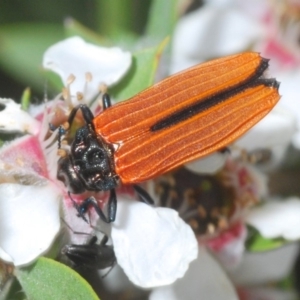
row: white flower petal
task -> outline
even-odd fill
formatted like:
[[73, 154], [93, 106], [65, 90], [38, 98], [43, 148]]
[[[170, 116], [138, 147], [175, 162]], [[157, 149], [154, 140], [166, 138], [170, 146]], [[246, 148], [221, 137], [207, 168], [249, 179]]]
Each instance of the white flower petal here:
[[299, 86], [300, 76], [300, 72], [298, 68], [284, 73], [280, 73], [275, 77], [281, 82], [280, 89], [280, 93], [282, 94], [282, 98], [280, 104], [289, 109], [296, 117], [297, 127], [297, 131], [294, 136], [292, 141], [295, 147], [300, 148], [300, 112], [299, 108], [300, 96], [300, 90]]
[[13, 261], [13, 260], [1, 247], [0, 249], [0, 258], [4, 261], [10, 263], [14, 262]]
[[182, 277], [186, 271], [190, 262], [197, 257], [198, 245], [194, 234], [190, 227], [179, 217], [177, 212], [171, 209], [165, 208], [154, 208], [141, 202], [133, 201], [122, 201], [118, 200], [118, 207], [117, 220], [113, 223], [111, 235], [113, 241], [114, 249], [118, 262], [132, 282], [139, 286], [146, 288], [170, 284], [178, 278]]
[[250, 210], [246, 218], [246, 222], [256, 228], [261, 234], [263, 236], [267, 238], [273, 238], [282, 237], [288, 240], [296, 240], [300, 238], [300, 199], [295, 197], [287, 199], [286, 201], [274, 201], [265, 203], [262, 205], [254, 208]]
[[245, 134], [239, 139], [235, 143], [238, 147], [250, 151], [257, 149], [262, 149], [266, 148], [272, 150], [272, 164], [277, 165], [283, 158], [288, 146], [291, 142], [293, 136], [296, 130], [296, 122], [295, 115], [277, 105], [270, 113], [253, 127]]
[[247, 165], [247, 170], [255, 184], [255, 191], [257, 199], [263, 199], [267, 197], [269, 192], [268, 185], [268, 176], [257, 168], [258, 167], [248, 164]]
[[[72, 74], [77, 78], [71, 86], [71, 95], [75, 96], [77, 92], [85, 92], [85, 97], [89, 99], [93, 98], [99, 91], [99, 85], [103, 83], [110, 86], [118, 82], [128, 70], [131, 64], [131, 54], [116, 47], [112, 48], [106, 48], [87, 43], [79, 37], [71, 37], [52, 46], [44, 53], [43, 64], [44, 68], [49, 69], [55, 72], [61, 77], [64, 84], [67, 85], [68, 77]], [[87, 72], [91, 73], [93, 77], [92, 81], [88, 83], [87, 91], [84, 89], [86, 80], [86, 74]]]
[[[27, 264], [31, 262], [40, 255], [44, 253], [50, 246], [58, 232], [60, 227], [59, 210], [60, 203], [58, 194], [54, 186], [50, 184], [43, 186], [28, 186], [16, 184], [0, 184], [0, 246], [12, 259], [15, 266], [19, 266]], [[5, 257], [0, 258], [5, 259]]]
[[160, 300], [164, 299], [173, 300], [179, 300], [183, 299], [188, 300], [192, 300], [196, 299], [201, 300], [206, 300], [210, 299], [213, 300], [218, 299], [237, 300], [238, 297], [233, 286], [225, 273], [220, 266], [205, 249], [204, 247], [200, 247], [198, 257], [190, 266], [184, 277], [184, 278], [178, 280], [172, 285], [155, 289], [150, 296], [150, 300]]
[[11, 99], [4, 98], [0, 98], [0, 107], [2, 106], [6, 107], [2, 110], [0, 110], [0, 131], [18, 131], [26, 133], [37, 134], [40, 128], [39, 122], [33, 118], [26, 112], [21, 109], [21, 105], [16, 103]]
[[231, 277], [237, 285], [247, 286], [263, 284], [269, 282], [282, 280], [284, 278], [289, 275], [295, 263], [295, 260], [299, 252], [299, 244], [293, 243], [280, 248], [275, 250], [261, 253], [246, 253], [242, 262], [238, 269], [231, 273]]
[[233, 8], [206, 5], [180, 19], [175, 30], [173, 41], [173, 47], [171, 73], [177, 72], [201, 62], [213, 58], [243, 51], [255, 40], [262, 36], [264, 29], [240, 10]]
[[[69, 241], [67, 241], [71, 244], [83, 244], [87, 243], [87, 241], [91, 239], [91, 236], [88, 236], [88, 234], [95, 235], [96, 233], [94, 229], [90, 224], [94, 224], [96, 224], [99, 219], [98, 215], [94, 209], [91, 209], [88, 214], [88, 219], [90, 223], [89, 224], [83, 221], [82, 218], [77, 216], [78, 213], [70, 199], [68, 194], [64, 196], [63, 202], [62, 204], [63, 218], [65, 225], [65, 227], [69, 226]], [[104, 226], [107, 226], [107, 223], [102, 222], [105, 224], [101, 225], [101, 231], [97, 236], [99, 242], [103, 236], [101, 232], [107, 233], [110, 231], [105, 230]], [[73, 232], [80, 232], [86, 234], [78, 234]]]
[[193, 161], [189, 163], [185, 164], [185, 167], [192, 172], [199, 174], [214, 174], [218, 172], [224, 165], [228, 156], [227, 153], [216, 152], [212, 154], [200, 159]]
[[228, 6], [235, 7], [242, 11], [246, 12], [249, 16], [250, 15], [257, 20], [261, 20], [260, 19], [264, 20], [266, 15], [270, 14], [270, 10], [272, 7], [272, 5], [270, 9], [270, 4], [268, 0], [253, 0], [249, 1], [237, 0], [204, 0], [205, 4], [210, 6], [222, 8], [223, 7], [228, 8]]
[[[48, 176], [47, 165], [46, 167], [44, 154], [37, 136], [28, 135], [24, 135], [23, 137], [17, 138], [10, 142], [5, 143], [0, 149], [0, 166], [2, 162], [1, 171], [6, 177], [10, 174], [18, 173], [20, 175], [15, 177], [16, 178], [23, 176], [30, 175], [34, 177], [39, 175], [44, 178]], [[26, 184], [31, 184], [28, 180]]]

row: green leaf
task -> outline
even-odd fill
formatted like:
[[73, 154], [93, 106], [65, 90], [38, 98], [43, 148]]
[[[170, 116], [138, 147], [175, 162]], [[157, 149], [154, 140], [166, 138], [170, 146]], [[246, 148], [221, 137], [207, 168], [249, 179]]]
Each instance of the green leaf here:
[[67, 18], [64, 23], [64, 25], [66, 37], [76, 36], [80, 36], [81, 37], [87, 42], [102, 46], [111, 46], [112, 44], [108, 39], [91, 30], [72, 18]]
[[80, 36], [86, 41], [100, 46], [107, 47], [113, 47], [118, 46], [127, 49], [132, 49], [138, 40], [138, 36], [131, 32], [123, 29], [120, 29], [108, 38], [102, 36], [86, 27], [72, 18], [67, 18], [64, 23], [65, 27], [65, 32], [67, 37], [76, 36]]
[[[285, 290], [292, 290], [294, 288], [295, 284], [295, 280], [293, 272], [292, 273], [288, 275], [284, 278], [282, 278], [282, 280], [277, 283], [279, 284], [277, 284], [280, 289]], [[294, 263], [297, 264], [297, 263], [298, 262]]]
[[160, 57], [169, 39], [165, 39], [162, 43], [155, 47], [142, 50], [133, 54], [133, 60], [131, 68], [129, 72], [123, 80], [115, 87], [114, 87], [109, 91], [117, 101], [125, 100], [131, 97], [141, 91], [152, 85], [153, 85]]
[[146, 36], [151, 38], [156, 43], [161, 41], [167, 37], [172, 35], [176, 22], [178, 18], [178, 0], [163, 0], [165, 1], [157, 0], [153, 0], [152, 3], [149, 14], [148, 22], [146, 28]]
[[119, 31], [112, 35], [111, 38], [112, 43], [114, 46], [118, 46], [124, 49], [129, 50], [135, 49], [139, 41], [139, 36], [135, 34], [132, 32], [124, 30], [119, 30]]
[[42, 257], [38, 259], [36, 263], [29, 267], [17, 269], [15, 272], [18, 279], [28, 299], [33, 300], [74, 300], [72, 299], [81, 300], [94, 300], [99, 299], [89, 284], [77, 273], [70, 268], [62, 264], [50, 259]]
[[64, 38], [63, 30], [63, 26], [51, 24], [39, 23], [13, 23], [15, 24], [4, 25], [0, 26], [0, 38], [1, 42], [0, 53], [0, 66], [9, 74], [27, 86], [34, 88], [38, 91], [42, 92], [44, 91], [45, 81], [41, 75], [43, 53], [48, 47]]
[[28, 110], [30, 103], [31, 91], [29, 87], [27, 87], [23, 92], [22, 96], [21, 97], [21, 108], [26, 111]]
[[290, 242], [280, 237], [271, 239], [270, 239], [263, 237], [257, 230], [252, 227], [248, 227], [248, 237], [246, 241], [246, 248], [248, 251], [255, 252], [261, 252], [273, 250], [283, 246]]
[[132, 30], [132, 25], [134, 21], [133, 6], [136, 4], [131, 0], [109, 0], [111, 1], [103, 0], [96, 0], [96, 7], [98, 19], [97, 18], [98, 24], [98, 29], [101, 34], [108, 36], [116, 33], [119, 29]]

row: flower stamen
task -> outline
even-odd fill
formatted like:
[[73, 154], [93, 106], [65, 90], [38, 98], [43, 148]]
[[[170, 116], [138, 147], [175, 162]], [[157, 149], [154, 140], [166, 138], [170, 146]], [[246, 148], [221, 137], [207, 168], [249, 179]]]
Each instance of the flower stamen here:
[[175, 172], [159, 178], [155, 181], [155, 191], [159, 198], [160, 202], [160, 206], [170, 207], [177, 210], [180, 215], [193, 229], [198, 236], [205, 239], [210, 238], [229, 228], [242, 214], [243, 210], [256, 203], [259, 199], [257, 191], [257, 184], [254, 177], [244, 164], [231, 161], [216, 175], [201, 175], [193, 173], [183, 168], [179, 169]]
[[65, 88], [63, 88], [62, 94], [69, 107], [73, 107], [72, 101], [71, 98], [71, 92], [70, 88], [71, 84], [75, 81], [76, 77], [72, 74], [71, 73], [67, 79], [67, 84]]
[[61, 157], [66, 157], [67, 155], [67, 151], [64, 149], [61, 148], [57, 150], [57, 155]]

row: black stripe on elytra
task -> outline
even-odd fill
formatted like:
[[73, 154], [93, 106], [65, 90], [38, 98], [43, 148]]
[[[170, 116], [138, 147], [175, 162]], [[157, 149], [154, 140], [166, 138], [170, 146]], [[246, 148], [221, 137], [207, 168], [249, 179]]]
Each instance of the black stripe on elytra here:
[[166, 117], [156, 123], [150, 127], [150, 131], [154, 132], [166, 128], [170, 127], [188, 119], [214, 106], [239, 93], [248, 88], [263, 84], [266, 86], [273, 87], [278, 89], [279, 85], [276, 79], [270, 78], [272, 79], [259, 78], [268, 67], [268, 60], [263, 58], [260, 64], [257, 68], [253, 75], [248, 78], [242, 82], [230, 88], [224, 90], [214, 95], [210, 96], [203, 100], [199, 101], [194, 104], [189, 106]]

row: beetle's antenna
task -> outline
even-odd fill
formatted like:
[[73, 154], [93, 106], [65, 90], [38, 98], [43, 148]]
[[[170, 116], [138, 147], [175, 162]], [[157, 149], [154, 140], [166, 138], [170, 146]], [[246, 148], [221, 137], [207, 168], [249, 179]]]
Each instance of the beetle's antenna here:
[[69, 128], [69, 124], [70, 123], [66, 122], [65, 123], [59, 126], [58, 129], [58, 149], [61, 149], [62, 140], [62, 136], [66, 134], [66, 132]]

